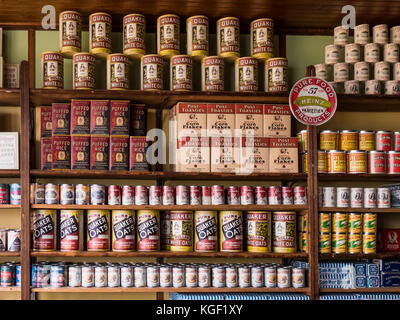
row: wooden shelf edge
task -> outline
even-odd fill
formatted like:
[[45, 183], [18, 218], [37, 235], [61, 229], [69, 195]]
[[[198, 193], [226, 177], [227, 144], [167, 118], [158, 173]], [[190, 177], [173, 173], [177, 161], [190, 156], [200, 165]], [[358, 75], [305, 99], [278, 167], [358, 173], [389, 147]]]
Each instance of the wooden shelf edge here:
[[20, 170], [0, 170], [0, 177], [3, 178], [11, 178], [20, 177]]
[[0, 252], [0, 257], [20, 257], [20, 252], [13, 252], [4, 251]]
[[0, 292], [19, 292], [21, 291], [21, 287], [11, 286], [13, 287], [0, 287]]
[[4, 204], [0, 204], [0, 209], [20, 209], [21, 207], [21, 205], [16, 205], [6, 204], [2, 205]]

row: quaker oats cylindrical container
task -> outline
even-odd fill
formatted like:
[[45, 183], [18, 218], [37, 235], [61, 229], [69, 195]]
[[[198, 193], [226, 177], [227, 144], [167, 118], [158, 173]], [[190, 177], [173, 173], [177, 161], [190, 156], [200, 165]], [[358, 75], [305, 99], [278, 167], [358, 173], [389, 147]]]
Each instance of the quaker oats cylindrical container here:
[[81, 13], [74, 11], [65, 11], [60, 13], [59, 18], [59, 34], [60, 48], [60, 52], [64, 57], [68, 58], [72, 58], [74, 54], [81, 51]]
[[389, 62], [383, 61], [379, 61], [381, 62], [376, 62], [374, 65], [374, 80], [385, 81], [389, 81], [390, 79], [390, 66]]
[[400, 26], [395, 26], [390, 29], [390, 41], [391, 43], [395, 43], [399, 44], [400, 42]]
[[129, 68], [128, 57], [124, 54], [118, 53], [113, 54], [109, 54], [107, 57], [107, 90], [124, 90], [128, 89], [129, 85], [129, 78], [128, 80], [129, 72]]
[[231, 61], [233, 61], [240, 56], [240, 22], [238, 18], [234, 17], [227, 17], [217, 20], [217, 53], [219, 56]]
[[388, 43], [384, 45], [384, 61], [386, 61], [390, 63], [394, 63], [399, 62], [399, 45], [396, 43]]
[[73, 89], [95, 89], [95, 58], [92, 54], [85, 52], [80, 52], [73, 55]]
[[327, 64], [317, 64], [313, 67], [315, 67], [316, 78], [317, 77], [326, 81], [329, 81], [329, 65]]
[[144, 15], [138, 14], [129, 14], [124, 16], [123, 21], [123, 53], [132, 59], [140, 59], [141, 56], [145, 54], [145, 39], [146, 19]]
[[355, 43], [353, 43], [345, 45], [345, 62], [348, 63], [355, 63], [360, 61], [361, 52], [360, 47], [360, 45]]
[[389, 81], [385, 81], [384, 84], [384, 94], [387, 95], [396, 95], [400, 94], [400, 81], [396, 80], [391, 80]]
[[365, 81], [365, 94], [372, 95], [380, 95], [381, 93], [381, 84], [379, 80], [367, 80], [369, 81]]
[[364, 61], [361, 61], [354, 64], [354, 80], [361, 81], [368, 81], [369, 79], [369, 63]]
[[388, 25], [386, 24], [381, 24], [373, 27], [373, 42], [376, 43], [380, 44], [384, 44], [388, 43], [389, 38]]
[[375, 43], [369, 43], [364, 46], [364, 61], [372, 63], [379, 62], [380, 60], [380, 48], [379, 44]]
[[370, 32], [369, 25], [367, 24], [363, 24], [355, 26], [354, 31], [354, 43], [360, 44], [361, 45], [365, 45], [369, 43], [370, 41]]
[[203, 57], [208, 56], [209, 50], [209, 22], [208, 17], [201, 15], [189, 17], [186, 21], [187, 41], [187, 54], [196, 60], [201, 60]]
[[258, 91], [258, 59], [251, 57], [242, 57], [235, 60], [235, 91], [240, 92], [254, 92]]
[[103, 12], [100, 12], [89, 15], [89, 47], [90, 53], [95, 55], [96, 57], [104, 59], [111, 53], [111, 38], [112, 18], [110, 14]]
[[268, 59], [273, 57], [273, 36], [274, 20], [267, 18], [263, 18], [252, 21], [250, 25], [251, 49], [251, 55], [256, 58], [263, 60]]
[[360, 82], [356, 80], [352, 80], [350, 81], [345, 81], [344, 84], [344, 93], [347, 94], [359, 94], [360, 92]]
[[161, 56], [169, 59], [171, 56], [179, 54], [180, 46], [180, 20], [179, 16], [172, 14], [167, 14], [161, 16], [157, 18], [157, 53]]
[[334, 66], [334, 82], [344, 82], [349, 80], [349, 64], [347, 63], [335, 63]]
[[334, 28], [334, 43], [335, 45], [344, 46], [348, 44], [349, 42], [349, 38], [348, 40], [349, 34], [349, 29], [346, 29], [342, 26], [338, 26]]
[[170, 91], [192, 91], [192, 63], [193, 65], [192, 58], [188, 55], [176, 55], [171, 57], [170, 64]]
[[202, 59], [201, 67], [202, 71], [202, 91], [212, 91], [216, 92], [220, 91], [224, 91], [224, 59], [220, 57], [216, 56], [209, 56]]
[[141, 90], [163, 90], [163, 68], [164, 64], [163, 59], [160, 55], [154, 54], [148, 54], [150, 55], [145, 55], [141, 57]]
[[340, 60], [340, 46], [336, 45], [328, 45], [326, 46], [325, 47], [325, 63], [328, 64], [335, 64], [339, 62]]

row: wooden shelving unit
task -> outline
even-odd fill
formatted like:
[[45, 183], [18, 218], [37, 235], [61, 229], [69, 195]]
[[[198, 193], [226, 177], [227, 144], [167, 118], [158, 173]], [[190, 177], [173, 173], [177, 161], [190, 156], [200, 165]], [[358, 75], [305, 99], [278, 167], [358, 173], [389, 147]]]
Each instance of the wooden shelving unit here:
[[400, 293], [400, 287], [382, 287], [378, 288], [368, 288], [348, 289], [324, 288], [320, 288], [320, 292], [323, 293], [374, 293]]

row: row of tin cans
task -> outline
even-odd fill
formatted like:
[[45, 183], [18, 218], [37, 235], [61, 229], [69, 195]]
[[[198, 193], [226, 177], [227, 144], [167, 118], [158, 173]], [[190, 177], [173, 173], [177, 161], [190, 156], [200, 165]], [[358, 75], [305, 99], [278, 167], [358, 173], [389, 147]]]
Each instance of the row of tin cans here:
[[[276, 252], [285, 253], [296, 252], [297, 247], [296, 230], [296, 212], [249, 211], [245, 214], [241, 211], [208, 211], [169, 211], [161, 213], [157, 210], [138, 210], [136, 214], [134, 210], [112, 210], [111, 215], [109, 210], [87, 210], [86, 219], [83, 218], [83, 210], [61, 210], [57, 220], [57, 210], [35, 210], [33, 218], [33, 251], [54, 251], [57, 247], [58, 232], [61, 251], [81, 251], [84, 247], [84, 223], [86, 222], [87, 235], [86, 240], [86, 247], [88, 251], [118, 251], [127, 252], [135, 250], [142, 251], [156, 251], [160, 250], [181, 251], [214, 252], [218, 251], [218, 239], [220, 252], [242, 252], [246, 244], [248, 252]], [[300, 228], [299, 231], [307, 231]]]
[[355, 94], [378, 95], [382, 94], [387, 95], [399, 95], [400, 91], [400, 80], [390, 80], [386, 81], [372, 80], [364, 81], [352, 80], [341, 82], [328, 82], [334, 87], [336, 94]]
[[370, 254], [376, 253], [376, 233], [319, 233], [319, 253], [326, 253], [345, 254], [343, 253], [355, 254], [359, 253]]
[[21, 285], [21, 265], [14, 262], [5, 262], [7, 263], [2, 263], [0, 266], [0, 286], [3, 287], [10, 287], [15, 286], [20, 287]]
[[13, 184], [0, 184], [0, 204], [5, 204], [20, 205], [21, 203], [21, 188], [20, 184], [16, 183], [11, 183]]
[[[381, 45], [388, 43], [400, 43], [400, 26], [394, 26], [389, 29], [387, 24], [381, 24], [372, 27], [372, 42]], [[354, 27], [354, 43], [361, 45], [367, 45], [371, 40], [370, 32], [370, 28], [369, 24], [361, 24]], [[338, 26], [334, 28], [334, 44], [340, 46], [344, 46], [348, 44], [350, 39], [349, 38], [350, 29], [343, 26]]]
[[[333, 150], [350, 151], [356, 150], [363, 151], [400, 151], [400, 131], [391, 132], [391, 131], [355, 130], [343, 130], [339, 131], [333, 130], [324, 130], [319, 133], [319, 149], [322, 151], [335, 151]], [[307, 130], [303, 130], [297, 133], [297, 136], [299, 144], [299, 152], [307, 152]]]
[[0, 229], [0, 251], [19, 252], [21, 248], [21, 230], [19, 229]]
[[318, 198], [320, 207], [330, 207], [353, 208], [391, 208], [391, 189], [387, 187], [380, 187], [376, 188], [370, 187], [366, 188], [358, 187], [318, 187]]
[[122, 186], [114, 185], [107, 186], [96, 184], [89, 185], [79, 184], [75, 185], [71, 184], [63, 184], [59, 185], [51, 183], [46, 184], [34, 183], [31, 186], [31, 203], [36, 204], [58, 204], [69, 205], [73, 204], [82, 205], [160, 205], [221, 205], [225, 204], [232, 205], [282, 205], [303, 205], [307, 203], [306, 187], [302, 186], [288, 187], [272, 186], [268, 187], [264, 186], [233, 186], [225, 187], [221, 185], [205, 186], [184, 185], [172, 186], [134, 186], [126, 185]]
[[324, 213], [320, 212], [319, 215], [319, 233], [331, 233], [329, 232], [337, 233], [356, 233], [360, 234], [362, 233], [371, 234], [377, 232], [377, 213], [345, 213], [341, 212], [331, 213]]
[[67, 264], [62, 262], [53, 264], [45, 262], [32, 265], [32, 287], [95, 287], [99, 288], [106, 287], [172, 287], [177, 288], [186, 287], [190, 288], [201, 287], [233, 288], [238, 287], [244, 288], [248, 287], [287, 288], [301, 288], [306, 287], [306, 278], [305, 269], [301, 268], [271, 264], [161, 264], [125, 263], [113, 264], [109, 263], [77, 264]]

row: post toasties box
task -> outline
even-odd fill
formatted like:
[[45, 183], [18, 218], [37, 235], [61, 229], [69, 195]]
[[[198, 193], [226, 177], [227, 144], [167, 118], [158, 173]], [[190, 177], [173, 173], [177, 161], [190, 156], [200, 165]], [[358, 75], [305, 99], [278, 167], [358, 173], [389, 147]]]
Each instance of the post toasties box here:
[[235, 104], [235, 129], [239, 129], [242, 133], [242, 137], [252, 136], [257, 137], [263, 137], [263, 104]]
[[178, 139], [178, 145], [176, 166], [175, 170], [178, 172], [210, 172], [210, 137], [182, 137]]
[[210, 137], [211, 145], [211, 172], [221, 172], [234, 173], [240, 164], [240, 138], [226, 137]]
[[110, 100], [91, 100], [90, 107], [90, 135], [110, 135]]
[[269, 156], [270, 168], [270, 172], [298, 173], [299, 166], [298, 163], [298, 142], [297, 138], [270, 138], [270, 152]]
[[212, 137], [224, 135], [229, 135], [233, 137], [234, 133], [235, 123], [235, 104], [212, 104], [208, 103], [207, 106], [207, 128], [208, 136]]
[[52, 103], [52, 135], [69, 135], [70, 133], [70, 115], [71, 107], [69, 103]]
[[241, 157], [240, 161], [241, 165], [241, 172], [246, 173], [265, 173], [269, 172], [269, 138], [263, 137], [246, 138], [242, 137], [241, 140]]
[[71, 102], [71, 130], [70, 128], [71, 135], [90, 135], [90, 100], [84, 100], [72, 99]]
[[203, 103], [188, 103], [178, 102], [173, 108], [173, 117], [176, 121], [176, 135], [179, 139], [181, 137], [196, 136], [200, 137], [202, 130], [206, 130], [207, 126], [207, 104]]
[[263, 136], [268, 137], [291, 137], [291, 113], [289, 105], [268, 105], [264, 104], [264, 119], [263, 124], [264, 122]]
[[99, 136], [93, 135], [90, 139], [90, 170], [109, 170], [109, 136]]

